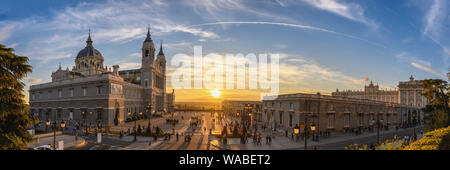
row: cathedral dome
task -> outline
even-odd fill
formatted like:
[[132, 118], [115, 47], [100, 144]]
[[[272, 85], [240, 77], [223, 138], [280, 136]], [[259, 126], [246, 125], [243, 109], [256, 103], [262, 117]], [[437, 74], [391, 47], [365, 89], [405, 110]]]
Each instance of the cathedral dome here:
[[89, 30], [89, 35], [87, 40], [86, 43], [86, 47], [80, 51], [79, 52], [76, 58], [77, 59], [87, 57], [93, 57], [98, 58], [103, 60], [103, 56], [102, 55], [98, 50], [94, 48], [92, 44], [94, 42], [91, 39], [90, 35], [90, 31]]
[[103, 59], [103, 57], [101, 53], [96, 49], [93, 47], [86, 46], [85, 48], [80, 51], [79, 52], [76, 58], [78, 59], [80, 58], [89, 57], [93, 57]]

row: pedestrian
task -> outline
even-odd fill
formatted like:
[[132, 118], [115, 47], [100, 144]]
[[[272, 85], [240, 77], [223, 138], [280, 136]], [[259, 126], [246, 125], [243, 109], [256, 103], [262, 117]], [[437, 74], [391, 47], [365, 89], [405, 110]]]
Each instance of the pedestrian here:
[[257, 141], [258, 145], [261, 145], [261, 136], [259, 134], [258, 137]]

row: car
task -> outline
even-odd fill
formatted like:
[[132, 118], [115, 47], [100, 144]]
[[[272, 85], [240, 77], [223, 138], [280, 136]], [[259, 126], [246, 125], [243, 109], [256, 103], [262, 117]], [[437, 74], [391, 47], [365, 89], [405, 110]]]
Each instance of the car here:
[[54, 148], [49, 145], [43, 145], [33, 148], [33, 150], [54, 150]]

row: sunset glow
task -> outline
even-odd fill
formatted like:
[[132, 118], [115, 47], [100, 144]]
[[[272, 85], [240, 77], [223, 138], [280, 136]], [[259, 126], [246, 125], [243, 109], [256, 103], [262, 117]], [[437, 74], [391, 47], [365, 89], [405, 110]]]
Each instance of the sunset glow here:
[[215, 90], [211, 90], [211, 96], [213, 96], [215, 98], [219, 98], [221, 94], [221, 91], [218, 89], [213, 89]]

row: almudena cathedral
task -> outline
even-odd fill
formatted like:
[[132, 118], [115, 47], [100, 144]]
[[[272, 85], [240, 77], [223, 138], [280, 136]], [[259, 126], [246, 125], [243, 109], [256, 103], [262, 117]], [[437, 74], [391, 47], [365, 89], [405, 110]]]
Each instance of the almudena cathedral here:
[[423, 123], [424, 114], [420, 109], [427, 105], [427, 100], [422, 95], [421, 80], [416, 80], [411, 76], [409, 81], [399, 82], [398, 86], [398, 90], [381, 90], [378, 85], [375, 85], [371, 82], [361, 91], [347, 90], [341, 91], [337, 90], [330, 95], [310, 94], [301, 94], [303, 93], [280, 95], [276, 99], [263, 100], [261, 117], [257, 117], [257, 122], [275, 130], [291, 133], [296, 125], [301, 126], [305, 124], [310, 125], [314, 125], [320, 133], [325, 132], [328, 134], [370, 130], [376, 127], [376, 122], [380, 119], [382, 129], [388, 129], [399, 125], [408, 126]]
[[30, 95], [30, 113], [39, 117], [42, 123], [49, 119], [53, 121], [55, 114], [57, 121], [67, 120], [68, 123], [85, 122], [87, 115], [89, 124], [96, 125], [117, 125], [123, 122], [127, 117], [137, 113], [142, 113], [147, 114], [150, 107], [150, 113], [157, 113], [173, 112], [174, 108], [174, 92], [166, 94], [166, 59], [161, 46], [155, 60], [155, 47], [151, 37], [149, 28], [147, 36], [142, 45], [142, 59], [141, 68], [136, 69], [119, 71], [119, 65], [114, 65], [108, 68], [103, 66], [104, 59], [101, 52], [94, 48], [90, 33], [86, 42], [86, 47], [79, 52], [75, 60], [75, 64], [71, 70], [60, 68], [52, 73], [52, 82], [41, 84], [31, 86], [29, 91]]

